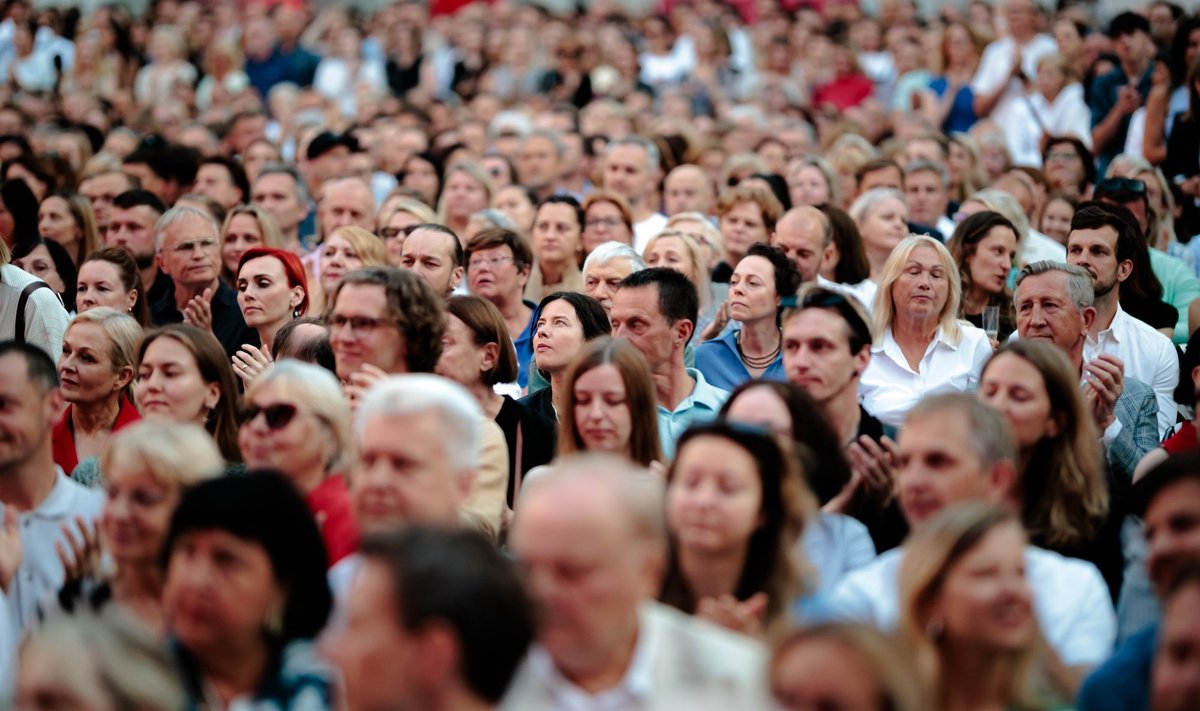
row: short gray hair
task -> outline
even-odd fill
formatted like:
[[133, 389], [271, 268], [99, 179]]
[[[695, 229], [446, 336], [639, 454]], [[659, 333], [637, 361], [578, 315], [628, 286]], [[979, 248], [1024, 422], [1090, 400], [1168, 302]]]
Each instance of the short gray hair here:
[[521, 141], [520, 146], [523, 147], [532, 139], [537, 138], [543, 138], [551, 142], [557, 158], [561, 159], [566, 151], [566, 147], [558, 133], [554, 131], [546, 129], [534, 129], [524, 136]]
[[880, 203], [887, 199], [895, 199], [905, 205], [905, 209], [907, 213], [907, 203], [904, 195], [898, 189], [881, 187], [869, 190], [856, 198], [847, 211], [856, 224], [860, 225], [876, 208]]
[[296, 167], [282, 162], [268, 162], [263, 167], [253, 182], [257, 184], [264, 176], [276, 174], [291, 176], [295, 184], [295, 194], [297, 201], [303, 204], [308, 204], [311, 199], [306, 182]]
[[936, 174], [941, 184], [943, 189], [948, 189], [950, 184], [950, 176], [947, 168], [943, 164], [924, 159], [917, 159], [906, 164], [903, 169], [903, 173], [905, 178], [912, 174], [920, 172], [932, 172]]
[[165, 231], [173, 225], [178, 222], [190, 219], [197, 219], [203, 222], [211, 232], [213, 239], [220, 241], [220, 227], [210, 213], [190, 206], [178, 206], [171, 208], [161, 215], [154, 227], [154, 241], [156, 253], [161, 252], [163, 244]]
[[462, 386], [445, 378], [428, 374], [407, 374], [387, 377], [370, 387], [357, 409], [354, 430], [356, 438], [361, 438], [370, 419], [377, 416], [393, 416], [423, 414], [440, 418], [443, 426], [437, 429], [441, 434], [443, 449], [452, 468], [458, 471], [475, 470], [479, 468], [482, 457], [483, 420], [485, 416], [476, 399]]
[[645, 269], [646, 265], [642, 257], [631, 246], [615, 241], [607, 241], [594, 248], [584, 262], [582, 273], [585, 277], [591, 267], [599, 267], [613, 260], [624, 258], [629, 260], [632, 267], [631, 273]]
[[278, 383], [305, 408], [317, 415], [328, 426], [335, 450], [326, 465], [330, 473], [346, 471], [353, 462], [354, 441], [350, 428], [351, 410], [338, 380], [331, 372], [322, 367], [290, 358], [284, 358], [270, 366], [252, 381], [246, 389], [245, 398], [249, 398], [264, 387], [272, 383]]
[[999, 411], [985, 404], [974, 394], [954, 392], [930, 395], [920, 400], [906, 416], [904, 426], [936, 414], [949, 413], [954, 414], [966, 424], [971, 436], [967, 438], [967, 443], [979, 458], [981, 467], [986, 470], [1003, 461], [1015, 463], [1017, 459], [1017, 445], [1010, 425]]
[[1065, 274], [1067, 279], [1067, 292], [1076, 309], [1080, 311], [1094, 305], [1094, 288], [1089, 275], [1083, 268], [1077, 266], [1051, 260], [1043, 260], [1027, 264], [1020, 270], [1015, 280], [1014, 299], [1015, 306], [1017, 295], [1016, 291], [1027, 277], [1054, 272]]
[[642, 148], [647, 153], [647, 168], [648, 172], [652, 172], [660, 168], [661, 162], [661, 154], [656, 144], [644, 137], [637, 135], [629, 135], [609, 142], [606, 147], [605, 152], [606, 158], [617, 146], [634, 146]]

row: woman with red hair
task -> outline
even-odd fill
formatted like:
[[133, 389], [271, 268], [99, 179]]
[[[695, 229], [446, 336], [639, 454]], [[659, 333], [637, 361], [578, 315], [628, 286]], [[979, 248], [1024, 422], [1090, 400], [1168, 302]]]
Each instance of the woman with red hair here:
[[236, 281], [237, 299], [246, 324], [257, 330], [262, 348], [247, 343], [232, 359], [233, 371], [247, 383], [272, 361], [270, 347], [277, 333], [287, 322], [306, 313], [309, 305], [307, 279], [300, 259], [290, 251], [269, 247], [255, 247], [246, 251], [240, 259]]

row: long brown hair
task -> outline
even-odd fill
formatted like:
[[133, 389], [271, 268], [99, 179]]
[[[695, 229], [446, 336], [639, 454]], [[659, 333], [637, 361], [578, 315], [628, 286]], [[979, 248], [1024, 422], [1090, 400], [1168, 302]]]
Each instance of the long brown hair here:
[[582, 352], [568, 371], [566, 382], [566, 408], [558, 413], [560, 418], [558, 456], [585, 451], [585, 446], [579, 435], [575, 413], [575, 385], [579, 378], [592, 369], [604, 365], [613, 365], [620, 374], [626, 390], [625, 405], [629, 411], [632, 424], [629, 445], [629, 459], [645, 467], [663, 459], [658, 430], [656, 392], [649, 367], [640, 351], [625, 340], [602, 337], [585, 344]]

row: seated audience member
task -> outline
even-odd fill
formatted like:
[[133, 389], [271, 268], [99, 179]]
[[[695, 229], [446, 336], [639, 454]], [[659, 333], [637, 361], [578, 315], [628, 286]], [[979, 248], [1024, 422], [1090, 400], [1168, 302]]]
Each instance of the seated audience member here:
[[11, 264], [46, 283], [70, 314], [76, 311], [75, 292], [77, 281], [77, 270], [66, 248], [49, 238], [40, 237], [13, 245]]
[[771, 243], [783, 250], [785, 254], [793, 263], [799, 273], [802, 283], [816, 282], [821, 273], [826, 260], [834, 258], [833, 233], [832, 226], [828, 218], [819, 210], [810, 206], [802, 206], [793, 208], [784, 214], [777, 223]]
[[422, 224], [436, 224], [436, 215], [433, 210], [414, 198], [410, 197], [401, 189], [386, 200], [377, 215], [377, 223], [376, 232], [383, 238], [387, 253], [388, 264], [402, 267], [403, 246], [411, 229]]
[[[211, 436], [196, 424], [145, 421], [132, 424], [111, 437], [100, 459], [100, 470], [104, 473], [105, 499], [94, 531], [83, 531], [82, 541], [67, 548], [60, 555], [69, 574], [58, 594], [58, 605], [65, 611], [100, 610], [113, 603], [157, 630], [163, 624], [161, 559], [167, 534], [166, 526], [185, 489], [221, 474], [225, 464]], [[113, 566], [101, 569], [96, 551], [111, 559]]]
[[319, 279], [309, 286], [311, 309], [318, 313], [327, 311], [332, 303], [332, 295], [337, 289], [342, 279], [349, 273], [360, 269], [388, 265], [385, 248], [375, 235], [362, 227], [347, 225], [332, 230], [321, 246]]
[[137, 372], [134, 394], [145, 418], [177, 422], [191, 422], [206, 428], [213, 437], [228, 463], [242, 462], [237, 442], [238, 430], [237, 414], [239, 399], [238, 390], [229, 360], [211, 333], [186, 324], [175, 324], [154, 329], [145, 334], [138, 347]]
[[[388, 377], [375, 384], [365, 393], [354, 414], [355, 449], [358, 459], [348, 480], [357, 521], [364, 536], [417, 524], [440, 526], [475, 525], [492, 532], [491, 526], [500, 519], [503, 502], [503, 480], [499, 485], [494, 512], [467, 505], [485, 456], [484, 417], [478, 403], [462, 386], [437, 376], [420, 374]], [[340, 605], [344, 605], [351, 580], [362, 562], [360, 555], [351, 555], [330, 570], [330, 581]], [[397, 431], [406, 433], [406, 437], [396, 437]]]
[[1017, 332], [1022, 340], [1046, 340], [1063, 351], [1084, 382], [1086, 406], [1103, 437], [1110, 467], [1119, 481], [1131, 481], [1138, 462], [1157, 444], [1158, 406], [1155, 394], [1145, 383], [1124, 374], [1124, 366], [1116, 356], [1102, 353], [1085, 363], [1084, 352], [1089, 330], [1095, 318], [1093, 289], [1087, 272], [1081, 268], [1056, 262], [1043, 261], [1027, 264], [1018, 275], [1016, 283]]
[[232, 288], [219, 279], [220, 252], [219, 227], [207, 213], [187, 206], [167, 210], [155, 223], [154, 236], [157, 259], [162, 270], [172, 281], [172, 287], [151, 305], [153, 323], [161, 325], [183, 322], [212, 332], [231, 359], [244, 344], [259, 345], [257, 333], [246, 325]]
[[938, 233], [943, 241], [948, 241], [955, 230], [955, 224], [946, 213], [950, 202], [950, 175], [944, 163], [921, 159], [910, 161], [904, 168], [904, 190], [909, 217], [916, 224], [932, 229]]
[[1102, 353], [1114, 356], [1122, 362], [1125, 374], [1144, 382], [1154, 390], [1159, 406], [1157, 433], [1162, 434], [1175, 425], [1178, 415], [1172, 394], [1179, 378], [1177, 355], [1169, 339], [1150, 325], [1125, 311], [1122, 304], [1124, 284], [1135, 269], [1134, 258], [1138, 240], [1135, 225], [1121, 213], [1121, 208], [1093, 203], [1081, 206], [1073, 218], [1068, 239], [1068, 262], [1087, 271], [1093, 282], [1096, 315], [1089, 329], [1084, 349], [1084, 359], [1090, 361]]
[[867, 711], [919, 711], [929, 708], [924, 687], [919, 681], [911, 659], [894, 640], [865, 625], [832, 622], [799, 628], [782, 637], [774, 646], [769, 673], [770, 690], [775, 701], [783, 711], [807, 711], [814, 708], [852, 708]]
[[238, 304], [246, 324], [257, 332], [261, 348], [247, 343], [232, 358], [233, 370], [245, 382], [250, 381], [273, 361], [269, 348], [280, 328], [291, 320], [307, 313], [309, 305], [307, 279], [303, 265], [294, 253], [280, 249], [261, 247], [254, 247], [245, 251], [240, 261], [235, 284]]
[[173, 514], [162, 558], [166, 570], [162, 592], [165, 629], [174, 643], [189, 704], [245, 702], [294, 709], [300, 700], [313, 709], [334, 709], [334, 675], [317, 656], [312, 644], [329, 617], [333, 601], [326, 578], [326, 559], [319, 530], [304, 500], [288, 480], [267, 471], [246, 476], [213, 478], [187, 489]]
[[793, 601], [806, 591], [798, 568], [803, 556], [797, 549], [805, 522], [814, 506], [792, 452], [765, 429], [755, 432], [751, 427], [718, 421], [690, 428], [678, 442], [677, 455], [667, 473], [666, 516], [672, 546], [660, 601], [744, 634], [762, 637], [769, 628], [787, 626]]
[[830, 204], [823, 204], [816, 207], [826, 216], [831, 225], [833, 250], [822, 262], [817, 281], [823, 286], [835, 288], [855, 296], [869, 312], [873, 305], [877, 285], [870, 277], [871, 266], [866, 254], [862, 238], [854, 219], [843, 208]]
[[145, 298], [152, 320], [154, 316], [154, 305], [172, 291], [171, 279], [161, 267], [157, 258], [155, 224], [167, 210], [167, 206], [153, 193], [139, 189], [131, 189], [117, 195], [114, 201], [109, 227], [105, 237], [106, 246], [126, 248], [132, 255], [138, 266], [142, 283], [146, 290]]
[[[1048, 708], [1062, 704], [1074, 696], [1071, 682], [1041, 641], [1032, 587], [1026, 567], [1028, 541], [1019, 519], [1003, 509], [979, 503], [965, 503], [949, 507], [923, 525], [905, 545], [908, 552], [900, 566], [898, 587], [900, 600], [899, 637], [915, 660], [920, 681], [942, 708]], [[1002, 615], [1003, 623], [989, 624], [982, 619], [995, 620]]]
[[[946, 507], [966, 501], [1005, 504], [1019, 511], [1026, 505], [1018, 488], [1017, 451], [1010, 427], [1002, 415], [966, 393], [950, 393], [928, 397], [910, 412], [900, 433], [896, 483], [899, 505], [914, 532]], [[1034, 599], [1034, 609], [1047, 643], [1069, 667], [1094, 667], [1107, 658], [1115, 638], [1115, 614], [1102, 577], [1092, 564], [1033, 547], [1026, 547], [1025, 563]], [[874, 623], [887, 630], [895, 627], [900, 611], [896, 576], [907, 556], [907, 546], [882, 554], [874, 562], [848, 575], [833, 593], [831, 603], [839, 617]]]
[[40, 279], [26, 272], [12, 263], [12, 253], [9, 246], [0, 239], [0, 315], [0, 340], [32, 344], [42, 349], [56, 363], [61, 356], [63, 339], [70, 317], [57, 294]]
[[87, 256], [81, 264], [77, 275], [76, 306], [80, 313], [101, 306], [112, 308], [120, 312], [130, 314], [143, 329], [148, 326], [147, 296], [134, 258], [128, 250], [118, 247], [105, 247]]
[[[828, 447], [838, 437], [814, 400], [797, 384], [775, 381], [748, 381], [733, 391], [720, 412], [729, 421], [763, 427], [792, 443], [795, 457], [807, 487], [822, 507], [834, 498], [851, 480], [850, 466], [840, 449]], [[815, 574], [810, 587], [824, 593], [831, 591], [846, 573], [875, 559], [875, 548], [868, 530], [864, 524], [842, 513], [822, 510], [807, 518], [797, 551], [801, 551]]]
[[1002, 412], [1012, 428], [1018, 450], [1018, 485], [1023, 504], [1020, 516], [1032, 545], [1094, 563], [1104, 576], [1115, 601], [1120, 587], [1122, 561], [1119, 531], [1120, 514], [1111, 515], [1109, 505], [1114, 493], [1122, 490], [1115, 481], [1107, 480], [1098, 428], [1079, 385], [1079, 372], [1063, 352], [1051, 344], [1030, 339], [1014, 341], [1000, 349], [982, 369], [979, 393], [981, 400]]
[[236, 288], [238, 269], [244, 254], [248, 249], [259, 247], [283, 249], [284, 241], [272, 215], [264, 208], [253, 205], [241, 205], [231, 210], [222, 224], [220, 249], [221, 259], [221, 277], [229, 286]]
[[1044, 174], [1051, 188], [1078, 200], [1089, 194], [1091, 188], [1096, 178], [1096, 165], [1090, 150], [1078, 137], [1067, 135], [1052, 135], [1043, 145], [1042, 153]]
[[758, 379], [785, 380], [782, 356], [782, 335], [780, 329], [780, 311], [783, 300], [793, 297], [800, 281], [798, 272], [780, 248], [762, 244], [754, 244], [740, 261], [731, 276], [727, 310], [729, 318], [740, 323], [740, 327], [727, 330], [725, 334], [700, 344], [695, 350], [696, 366], [710, 384], [722, 389], [731, 390], [745, 381]]
[[[964, 218], [978, 212], [987, 211], [999, 213], [1011, 223], [1016, 231], [1020, 248], [1017, 258], [1017, 266], [1021, 266], [1030, 262], [1043, 260], [1066, 261], [1066, 251], [1063, 244], [1042, 234], [1031, 226], [1029, 213], [1017, 199], [1007, 192], [996, 188], [987, 188], [976, 192], [961, 204], [956, 217], [960, 215]], [[1016, 183], [1024, 188], [1024, 183]]]
[[63, 354], [58, 363], [60, 389], [67, 406], [52, 433], [55, 463], [77, 481], [89, 486], [100, 485], [102, 476], [95, 462], [113, 433], [141, 418], [133, 398], [136, 352], [143, 331], [132, 317], [109, 308], [96, 308], [77, 315], [72, 321], [64, 337]]
[[426, 280], [437, 294], [447, 298], [458, 288], [465, 270], [465, 258], [462, 243], [457, 235], [447, 227], [434, 223], [422, 223], [412, 228], [404, 239], [398, 266], [412, 271]]
[[413, 527], [405, 531], [371, 536], [363, 542], [361, 567], [346, 602], [345, 623], [337, 628], [327, 646], [328, 655], [341, 671], [346, 706], [364, 711], [389, 711], [400, 708], [492, 708], [502, 699], [535, 634], [535, 611], [512, 565], [487, 540], [472, 532]]
[[997, 212], [983, 211], [967, 217], [954, 229], [947, 245], [955, 261], [961, 281], [962, 297], [959, 316], [978, 328], [984, 328], [984, 311], [989, 307], [997, 308], [997, 341], [1003, 343], [1016, 328], [1011, 295], [1008, 288], [1008, 281], [1019, 246], [1017, 233], [1011, 222]]
[[658, 204], [652, 201], [661, 175], [661, 152], [655, 143], [639, 135], [628, 135], [608, 142], [603, 151], [601, 189], [621, 195], [628, 203], [633, 223], [633, 247], [638, 253], [642, 253], [646, 241], [665, 226], [666, 216], [657, 211]]
[[627, 201], [618, 194], [600, 190], [595, 190], [584, 199], [582, 205], [585, 214], [584, 227], [581, 237], [582, 247], [585, 255], [589, 255], [596, 247], [606, 242], [613, 241], [632, 247], [633, 237], [633, 226], [632, 215]]
[[875, 344], [859, 385], [860, 399], [865, 409], [886, 424], [899, 427], [907, 412], [922, 397], [930, 393], [972, 391], [977, 387], [980, 368], [991, 354], [991, 347], [984, 331], [957, 320], [961, 293], [957, 269], [948, 250], [937, 240], [924, 236], [910, 236], [897, 246], [882, 271], [873, 309]]
[[530, 242], [535, 258], [525, 290], [527, 298], [539, 300], [556, 291], [583, 291], [583, 282], [579, 267], [583, 257], [583, 248], [581, 238], [584, 220], [584, 211], [576, 199], [568, 195], [553, 195], [540, 202], [535, 213]]
[[304, 497], [319, 524], [328, 562], [332, 566], [356, 549], [359, 537], [345, 480], [353, 461], [353, 439], [350, 428], [350, 409], [336, 377], [318, 366], [293, 360], [283, 360], [270, 366], [247, 386], [240, 414], [239, 447], [248, 470], [274, 470], [289, 480]]
[[479, 233], [466, 246], [467, 279], [470, 292], [491, 301], [504, 317], [508, 333], [516, 349], [518, 368], [518, 384], [523, 390], [528, 384], [528, 369], [532, 354], [533, 315], [537, 304], [523, 298], [533, 264], [533, 254], [526, 240], [511, 230], [493, 229]]
[[336, 375], [336, 361], [330, 341], [330, 329], [322, 318], [306, 316], [290, 320], [277, 331], [271, 347], [272, 354], [279, 360], [289, 358], [318, 365]]
[[716, 198], [712, 183], [702, 169], [695, 165], [683, 164], [671, 170], [664, 179], [663, 193], [665, 213], [670, 217], [686, 212], [697, 212], [704, 215], [710, 214], [715, 206]]
[[864, 193], [857, 198], [848, 210], [856, 225], [861, 238], [861, 243], [870, 266], [870, 279], [879, 284], [890, 256], [910, 234], [908, 227], [908, 209], [902, 193], [896, 188], [878, 188]]
[[1065, 246], [1070, 230], [1070, 221], [1078, 207], [1079, 200], [1064, 193], [1054, 192], [1049, 195], [1040, 217], [1039, 230], [1056, 241]]
[[[669, 227], [648, 241], [644, 252], [645, 266], [671, 268], [684, 274], [696, 287], [699, 299], [698, 306], [697, 332], [708, 338], [717, 337], [729, 320], [729, 305], [717, 297], [716, 293], [727, 294], [729, 288], [727, 284], [715, 286], [710, 282], [709, 269], [703, 257], [702, 251], [695, 239], [689, 235]], [[705, 332], [711, 326], [713, 331]]]
[[478, 402], [485, 416], [495, 422], [503, 432], [507, 448], [507, 469], [510, 473], [507, 489], [507, 506], [512, 507], [515, 490], [521, 479], [531, 468], [548, 463], [554, 457], [555, 437], [555, 423], [510, 397], [495, 390], [496, 386], [515, 381], [517, 374], [516, 356], [502, 317], [491, 302], [475, 295], [451, 296], [446, 302], [447, 328], [442, 344], [442, 352], [435, 373], [463, 385]]
[[644, 269], [646, 265], [641, 256], [628, 245], [610, 241], [599, 245], [589, 253], [582, 270], [583, 284], [582, 292], [600, 303], [606, 313], [611, 310], [612, 298], [624, 278], [637, 271]]
[[1196, 664], [1200, 649], [1200, 565], [1192, 565], [1175, 577], [1164, 596], [1164, 610], [1154, 664], [1151, 687], [1150, 704], [1155, 711], [1186, 711], [1200, 706], [1200, 665]]
[[[1145, 562], [1147, 574], [1160, 601], [1167, 600], [1173, 580], [1185, 570], [1200, 563], [1200, 456], [1193, 452], [1173, 455], [1146, 473], [1134, 487], [1130, 505], [1130, 512], [1143, 520], [1147, 554]], [[1150, 625], [1127, 638], [1109, 659], [1086, 679], [1077, 700], [1079, 711], [1101, 711], [1149, 708], [1152, 668], [1157, 656], [1166, 618], [1156, 619]]]
[[692, 211], [679, 213], [670, 217], [663, 231], [672, 230], [678, 231], [694, 240], [699, 250], [702, 262], [710, 271], [719, 262], [724, 249], [724, 240], [719, 230], [707, 215]]
[[641, 352], [650, 368], [656, 392], [659, 435], [664, 456], [673, 458], [675, 441], [690, 424], [713, 419], [728, 395], [726, 391], [709, 384], [699, 370], [684, 367], [684, 351], [693, 334], [697, 311], [696, 288], [681, 273], [665, 268], [651, 268], [634, 273], [621, 282], [609, 314], [614, 337], [625, 339]]
[[565, 393], [564, 406], [559, 412], [558, 456], [587, 451], [605, 452], [622, 457], [643, 467], [661, 467], [664, 461], [658, 429], [660, 420], [655, 414], [655, 393], [653, 379], [640, 352], [628, 342], [601, 336], [586, 344], [569, 367], [563, 383]]
[[[591, 297], [573, 292], [555, 292], [542, 299], [534, 315], [533, 357], [530, 393], [519, 402], [552, 423], [558, 423], [560, 413], [566, 407], [567, 391], [565, 382], [568, 370], [587, 343], [597, 338], [611, 334], [611, 325], [603, 306]], [[532, 383], [538, 379], [546, 383], [542, 388], [534, 390]]]
[[[530, 482], [518, 503], [509, 543], [525, 574], [531, 597], [546, 613], [536, 641], [519, 670], [501, 708], [513, 710], [553, 706], [566, 696], [590, 704], [604, 698], [621, 699], [623, 703], [659, 708], [686, 708], [715, 704], [724, 707], [762, 707], [765, 654], [757, 642], [653, 601], [668, 559], [662, 478], [613, 457], [591, 455], [562, 461], [551, 472]], [[652, 684], [629, 684], [630, 673], [652, 680]], [[587, 575], [569, 574], [583, 568]]]
[[162, 640], [149, 628], [119, 614], [65, 616], [51, 619], [21, 643], [14, 689], [14, 706], [21, 708], [44, 708], [48, 698], [72, 707], [136, 708], [145, 711], [172, 711], [184, 707], [185, 696], [177, 668]]
[[768, 243], [778, 220], [785, 210], [769, 189], [760, 185], [746, 185], [732, 188], [723, 193], [718, 200], [716, 211], [719, 222], [719, 229], [723, 239], [723, 250], [720, 263], [712, 270], [712, 281], [718, 283], [728, 283], [733, 271], [752, 245], [756, 243]]

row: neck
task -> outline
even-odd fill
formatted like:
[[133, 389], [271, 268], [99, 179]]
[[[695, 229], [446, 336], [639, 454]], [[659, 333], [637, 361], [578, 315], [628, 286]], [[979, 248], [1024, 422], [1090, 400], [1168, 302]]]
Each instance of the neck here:
[[420, 708], [430, 711], [488, 711], [496, 708], [496, 706], [481, 699], [464, 689], [459, 684], [450, 688], [436, 691], [422, 698]]
[[50, 494], [56, 484], [56, 470], [49, 441], [49, 434], [45, 433], [46, 440], [31, 456], [0, 471], [0, 502], [19, 511], [30, 511], [36, 509]]
[[861, 412], [857, 397], [857, 389], [858, 377], [850, 381], [836, 394], [823, 404], [823, 408], [829, 421], [833, 426], [839, 437], [839, 441], [843, 446], [851, 442], [857, 435], [861, 421]]
[[654, 214], [654, 210], [648, 205], [646, 200], [642, 198], [635, 205], [631, 200], [631, 213], [634, 223], [640, 222]]
[[1008, 658], [995, 655], [985, 655], [963, 650], [942, 654], [943, 664], [941, 682], [942, 708], [948, 711], [998, 711], [1007, 707], [1007, 681], [1012, 669]]
[[258, 639], [240, 650], [223, 649], [209, 654], [194, 654], [203, 674], [218, 692], [224, 705], [228, 707], [229, 702], [239, 697], [253, 693], [266, 672], [270, 659], [270, 652], [266, 645]]
[[1091, 328], [1091, 332], [1093, 335], [1105, 330], [1110, 327], [1116, 313], [1119, 302], [1119, 290], [1116, 287], [1107, 294], [1101, 297], [1096, 298], [1094, 304], [1096, 311], [1096, 315]]
[[282, 249], [292, 252], [300, 256], [305, 256], [306, 252], [300, 239], [299, 228], [299, 224], [295, 227], [282, 235], [283, 239]]
[[774, 316], [743, 322], [741, 332], [741, 348], [744, 355], [752, 357], [763, 357], [777, 351], [780, 345], [782, 337], [779, 329], [775, 324]]
[[1146, 70], [1149, 65], [1149, 61], [1145, 60], [1136, 60], [1126, 64], [1122, 64], [1122, 68], [1126, 75], [1136, 84]]
[[687, 372], [682, 363], [682, 357], [672, 358], [654, 372], [654, 377], [658, 404], [672, 411], [694, 390], [696, 382]]
[[72, 424], [75, 431], [85, 434], [91, 434], [112, 429], [119, 413], [122, 395], [118, 392], [101, 401], [90, 403], [74, 403], [72, 409]]
[[260, 342], [260, 347], [270, 347], [274, 342], [275, 337], [278, 332], [286, 323], [292, 319], [291, 312], [282, 320], [265, 325], [256, 329]]
[[306, 471], [300, 472], [289, 476], [295, 486], [303, 495], [307, 495], [320, 486], [329, 474], [324, 465], [322, 464]]
[[487, 385], [481, 380], [477, 380], [469, 389], [471, 393], [480, 404], [485, 414], [488, 419], [495, 419], [499, 412], [503, 404], [503, 397], [495, 392], [492, 387]]
[[543, 285], [549, 285], [558, 284], [563, 281], [568, 270], [568, 264], [561, 262], [540, 261], [540, 267]]
[[556, 413], [561, 413], [567, 405], [566, 388], [566, 369], [562, 369], [550, 373], [550, 383], [552, 400]]
[[888, 258], [891, 252], [879, 254], [873, 251], [868, 251], [867, 255], [870, 269], [870, 274], [869, 278], [874, 282], [878, 283]]
[[694, 551], [682, 546], [678, 555], [679, 566], [696, 603], [705, 598], [718, 598], [724, 595], [736, 595], [738, 583], [745, 565], [746, 552], [744, 548], [736, 550], [710, 553]]
[[630, 628], [620, 644], [602, 659], [594, 660], [590, 663], [575, 665], [570, 668], [558, 667], [559, 672], [566, 678], [585, 692], [593, 695], [613, 688], [623, 679], [631, 663], [636, 649], [638, 630], [638, 612], [634, 611], [627, 623]]
[[157, 561], [153, 560], [143, 561], [117, 561], [117, 569], [110, 582], [113, 589], [114, 597], [123, 602], [132, 599], [160, 600], [162, 591], [162, 577], [161, 568]]
[[984, 308], [988, 305], [991, 295], [977, 286], [972, 286], [971, 290], [966, 296], [964, 304], [963, 313], [967, 315], [977, 315], [982, 313]]
[[519, 293], [512, 298], [504, 300], [500, 303], [494, 302], [504, 319], [508, 327], [510, 336], [514, 338], [523, 331], [529, 319], [531, 310], [525, 305]]
[[926, 347], [933, 338], [938, 328], [938, 319], [920, 318], [906, 318], [898, 314], [892, 325], [893, 336], [902, 347], [912, 345]]
[[191, 285], [175, 282], [175, 299], [177, 308], [182, 311], [189, 301], [196, 296], [201, 296], [206, 289], [211, 289], [215, 295], [220, 281], [215, 279], [213, 281], [202, 284]]

